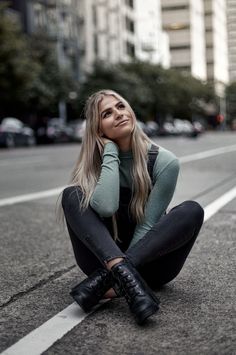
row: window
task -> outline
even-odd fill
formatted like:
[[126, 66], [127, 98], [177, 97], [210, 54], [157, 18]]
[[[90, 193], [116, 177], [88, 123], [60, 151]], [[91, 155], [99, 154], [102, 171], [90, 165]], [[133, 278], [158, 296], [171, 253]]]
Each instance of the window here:
[[189, 5], [180, 5], [174, 6], [176, 5], [171, 6], [172, 5], [168, 6], [162, 6], [162, 11], [172, 11], [181, 10], [185, 10], [189, 8]]
[[135, 57], [135, 46], [131, 43], [128, 41], [126, 41], [126, 51], [127, 55], [133, 58]]
[[171, 45], [170, 48], [170, 50], [185, 50], [190, 49], [190, 45]]
[[126, 5], [132, 8], [134, 8], [134, 1], [132, 0], [126, 0]]
[[95, 56], [99, 55], [98, 54], [98, 39], [97, 34], [94, 34], [94, 48]]
[[134, 33], [134, 21], [130, 19], [130, 18], [126, 16], [125, 20], [126, 24], [126, 29], [130, 32]]

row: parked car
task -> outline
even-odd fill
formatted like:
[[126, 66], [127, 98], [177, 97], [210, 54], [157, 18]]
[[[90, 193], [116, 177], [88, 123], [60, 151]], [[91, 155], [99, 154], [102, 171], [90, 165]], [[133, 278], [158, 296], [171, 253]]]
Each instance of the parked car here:
[[174, 126], [173, 122], [166, 121], [160, 129], [159, 132], [160, 135], [165, 136], [174, 136], [178, 135], [178, 132], [175, 126]]
[[3, 147], [11, 148], [17, 146], [31, 146], [35, 145], [36, 141], [35, 137], [34, 132], [30, 127], [26, 125], [18, 119], [13, 117], [7, 117], [2, 120], [2, 121], [0, 125], [0, 146], [5, 146]]
[[143, 121], [137, 120], [137, 123], [139, 127], [143, 130], [143, 132], [149, 136], [151, 135], [152, 129], [146, 125]]
[[159, 130], [159, 125], [154, 121], [148, 121], [147, 120], [146, 125], [149, 130], [149, 133], [148, 133], [150, 137], [156, 136], [158, 134]]
[[72, 130], [72, 140], [75, 142], [81, 142], [85, 132], [86, 124], [86, 120], [74, 120], [76, 121], [72, 121], [68, 124], [69, 126]]
[[71, 142], [73, 139], [73, 132], [72, 128], [65, 124], [64, 124], [60, 118], [53, 118], [48, 120], [45, 126], [42, 126], [38, 128], [36, 134], [37, 138], [37, 142], [40, 144], [51, 143], [60, 143]]

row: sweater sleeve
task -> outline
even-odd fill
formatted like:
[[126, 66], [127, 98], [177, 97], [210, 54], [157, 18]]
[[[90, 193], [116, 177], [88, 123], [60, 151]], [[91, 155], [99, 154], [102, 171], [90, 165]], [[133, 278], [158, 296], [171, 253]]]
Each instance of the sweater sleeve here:
[[153, 172], [154, 181], [154, 185], [150, 194], [146, 205], [145, 212], [144, 221], [136, 226], [134, 234], [130, 246], [132, 246], [146, 234], [160, 218], [166, 210], [173, 196], [176, 185], [178, 175], [179, 171], [179, 164], [178, 160], [173, 153], [170, 152], [163, 148], [161, 149], [154, 165]]
[[103, 155], [103, 161], [101, 167], [101, 173], [98, 181], [90, 200], [90, 206], [102, 217], [109, 217], [113, 215], [118, 209], [119, 205], [119, 165], [118, 148], [116, 144], [111, 142], [105, 144]]

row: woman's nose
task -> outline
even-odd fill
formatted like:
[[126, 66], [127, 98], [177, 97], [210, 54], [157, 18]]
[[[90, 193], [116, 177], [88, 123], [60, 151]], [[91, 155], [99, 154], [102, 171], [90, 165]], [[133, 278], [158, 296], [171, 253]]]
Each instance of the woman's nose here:
[[118, 118], [123, 116], [123, 114], [118, 110], [120, 109], [115, 109], [115, 117]]

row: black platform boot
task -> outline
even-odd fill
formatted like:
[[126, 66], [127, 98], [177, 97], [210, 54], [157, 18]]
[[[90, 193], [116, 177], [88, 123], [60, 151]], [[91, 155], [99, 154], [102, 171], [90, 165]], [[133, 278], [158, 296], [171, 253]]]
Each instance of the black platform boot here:
[[94, 306], [98, 304], [99, 301], [102, 297], [113, 285], [114, 281], [112, 275], [109, 271], [105, 269], [100, 268], [93, 272], [90, 276], [74, 287], [71, 290], [70, 294], [74, 299], [81, 307], [85, 312], [90, 312]]
[[114, 279], [120, 289], [121, 293], [123, 293], [126, 299], [132, 313], [133, 313], [138, 324], [142, 324], [147, 318], [159, 310], [159, 301], [153, 292], [148, 286], [136, 269], [128, 262], [122, 261], [113, 266], [111, 269]]

